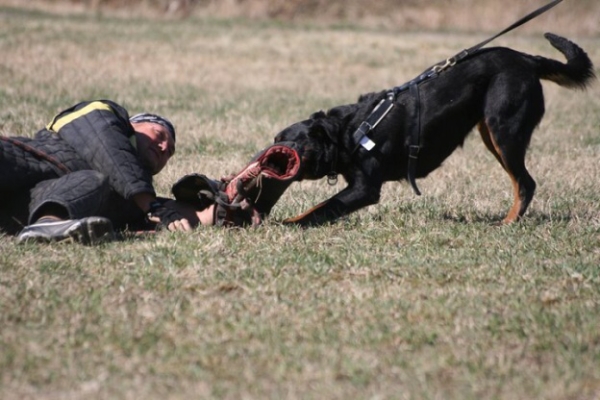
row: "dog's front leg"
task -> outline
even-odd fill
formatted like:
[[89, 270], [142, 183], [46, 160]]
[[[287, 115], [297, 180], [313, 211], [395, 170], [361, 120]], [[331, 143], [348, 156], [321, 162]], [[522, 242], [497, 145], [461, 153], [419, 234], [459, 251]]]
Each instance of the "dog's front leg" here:
[[317, 205], [298, 216], [284, 220], [284, 224], [296, 224], [304, 227], [311, 226], [317, 226], [332, 222], [359, 209], [370, 205], [375, 204], [379, 201], [382, 183], [371, 180], [363, 179], [354, 179], [346, 188], [329, 199]]

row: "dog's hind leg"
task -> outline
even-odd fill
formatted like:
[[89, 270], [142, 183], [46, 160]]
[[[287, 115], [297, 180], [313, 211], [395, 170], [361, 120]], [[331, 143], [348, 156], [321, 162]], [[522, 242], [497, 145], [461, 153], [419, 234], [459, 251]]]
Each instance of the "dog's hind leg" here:
[[526, 148], [526, 144], [521, 146], [516, 146], [512, 144], [500, 146], [497, 141], [487, 122], [480, 122], [478, 128], [484, 143], [488, 149], [496, 158], [510, 177], [513, 186], [514, 198], [512, 207], [502, 222], [506, 224], [517, 221], [523, 216], [531, 201], [534, 195], [536, 186], [535, 182], [527, 170], [524, 163]]
[[517, 221], [523, 216], [534, 196], [536, 184], [525, 166], [525, 156], [533, 131], [540, 121], [544, 114], [544, 101], [542, 87], [538, 79], [532, 76], [527, 77], [524, 73], [517, 74], [512, 70], [496, 75], [489, 85], [484, 104], [484, 118], [479, 124], [479, 130], [485, 144], [507, 172], [512, 182], [514, 195], [513, 204], [503, 221], [506, 224]]

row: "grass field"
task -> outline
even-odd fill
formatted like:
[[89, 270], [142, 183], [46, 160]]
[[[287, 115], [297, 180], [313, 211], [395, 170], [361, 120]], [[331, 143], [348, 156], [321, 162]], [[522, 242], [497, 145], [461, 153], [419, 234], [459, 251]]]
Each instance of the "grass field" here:
[[[533, 137], [527, 161], [539, 188], [524, 222], [510, 226], [492, 226], [507, 212], [512, 200], [510, 180], [475, 134], [443, 166], [418, 184], [425, 195], [416, 197], [405, 182], [386, 184], [380, 205], [365, 209], [331, 226], [303, 230], [281, 226], [276, 222], [301, 212], [339, 190], [323, 181], [295, 183], [283, 196], [266, 225], [245, 231], [202, 227], [191, 234], [160, 233], [90, 248], [67, 244], [18, 246], [13, 237], [0, 235], [0, 399], [83, 399], [283, 398], [296, 399], [600, 399], [600, 95], [598, 83], [586, 92], [569, 91], [545, 82], [547, 114]], [[194, 19], [166, 21], [76, 15], [66, 16], [0, 7], [0, 135], [30, 135], [47, 123], [56, 112], [82, 99], [111, 98], [134, 112], [155, 111], [171, 117], [179, 131], [175, 160], [155, 180], [159, 193], [168, 196], [171, 184], [185, 173], [200, 172], [216, 178], [238, 170], [282, 128], [320, 109], [355, 101], [360, 93], [392, 87], [413, 78], [425, 68], [489, 36], [483, 33], [397, 31], [362, 27], [239, 20]], [[554, 58], [562, 57], [537, 33], [514, 32], [494, 43]], [[577, 41], [600, 66], [600, 38], [554, 30]], [[542, 17], [531, 26], [540, 31], [556, 29]]]

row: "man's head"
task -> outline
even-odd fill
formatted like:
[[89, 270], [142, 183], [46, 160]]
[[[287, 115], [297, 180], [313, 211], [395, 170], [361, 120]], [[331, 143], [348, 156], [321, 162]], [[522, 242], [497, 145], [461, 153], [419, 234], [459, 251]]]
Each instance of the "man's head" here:
[[131, 116], [130, 121], [136, 133], [137, 148], [140, 156], [147, 167], [155, 174], [161, 171], [175, 151], [175, 130], [171, 122], [166, 118], [153, 114], [144, 113]]

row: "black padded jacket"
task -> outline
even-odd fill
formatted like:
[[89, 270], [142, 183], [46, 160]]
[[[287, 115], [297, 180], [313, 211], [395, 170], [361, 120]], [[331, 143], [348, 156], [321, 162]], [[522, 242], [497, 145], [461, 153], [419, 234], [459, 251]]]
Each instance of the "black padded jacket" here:
[[[52, 153], [70, 170], [93, 169], [108, 177], [111, 187], [125, 199], [130, 199], [134, 195], [141, 193], [156, 194], [152, 184], [152, 174], [143, 164], [137, 153], [134, 128], [130, 125], [128, 112], [121, 106], [109, 100], [96, 100], [83, 102], [61, 112], [49, 123], [47, 127], [36, 134], [34, 141], [43, 144], [44, 149], [39, 150]], [[57, 151], [57, 148], [65, 145], [74, 151]]]

